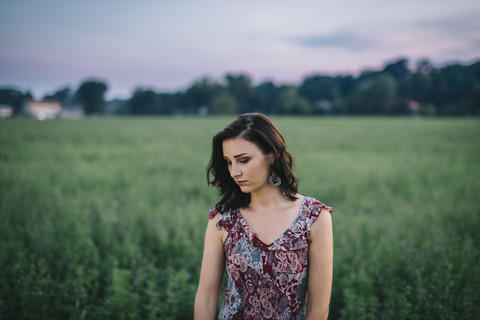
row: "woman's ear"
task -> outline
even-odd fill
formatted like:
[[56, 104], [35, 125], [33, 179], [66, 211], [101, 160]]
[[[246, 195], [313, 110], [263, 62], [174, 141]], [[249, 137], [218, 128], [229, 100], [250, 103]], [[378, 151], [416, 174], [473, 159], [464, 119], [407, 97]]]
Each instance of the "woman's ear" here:
[[269, 158], [270, 164], [273, 165], [275, 158], [275, 156], [273, 152], [272, 152], [268, 154]]

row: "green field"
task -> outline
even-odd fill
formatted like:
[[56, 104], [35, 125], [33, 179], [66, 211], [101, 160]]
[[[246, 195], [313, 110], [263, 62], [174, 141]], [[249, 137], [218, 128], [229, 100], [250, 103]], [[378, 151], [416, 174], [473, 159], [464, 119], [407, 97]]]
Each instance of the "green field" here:
[[[81, 120], [38, 121], [22, 119], [0, 120], [0, 319], [191, 319], [202, 254], [204, 232], [209, 210], [217, 202], [218, 192], [206, 184], [205, 171], [209, 158], [212, 135], [223, 128], [233, 118], [97, 118]], [[293, 154], [301, 193], [314, 197], [335, 208], [333, 215], [335, 252], [333, 286], [330, 319], [480, 319], [480, 119], [316, 118], [274, 118]]]

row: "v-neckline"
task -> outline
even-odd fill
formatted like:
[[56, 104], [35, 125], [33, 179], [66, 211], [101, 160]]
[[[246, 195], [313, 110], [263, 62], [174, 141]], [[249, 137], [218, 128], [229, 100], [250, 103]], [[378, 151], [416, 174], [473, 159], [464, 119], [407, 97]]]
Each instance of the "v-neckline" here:
[[241, 221], [242, 226], [249, 236], [250, 240], [252, 240], [256, 239], [256, 241], [260, 242], [263, 246], [267, 247], [271, 247], [273, 245], [278, 242], [290, 232], [294, 226], [295, 226], [302, 215], [307, 197], [305, 196], [302, 200], [298, 213], [296, 217], [289, 227], [277, 238], [272, 242], [270, 244], [266, 244], [265, 242], [261, 240], [249, 225], [245, 218], [243, 216], [240, 211], [240, 209], [237, 209], [237, 213]]

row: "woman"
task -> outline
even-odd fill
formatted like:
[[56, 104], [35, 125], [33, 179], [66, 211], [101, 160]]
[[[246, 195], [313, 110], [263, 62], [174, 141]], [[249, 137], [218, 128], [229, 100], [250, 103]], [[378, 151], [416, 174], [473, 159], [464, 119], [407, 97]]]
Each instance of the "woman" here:
[[[213, 137], [212, 156], [206, 173], [209, 183], [219, 188], [221, 199], [211, 211], [206, 233], [204, 251], [199, 284], [195, 301], [195, 319], [308, 319], [327, 319], [331, 292], [333, 248], [331, 213], [333, 209], [312, 198], [298, 194], [296, 181], [292, 168], [292, 156], [286, 149], [283, 137], [269, 118], [259, 112], [240, 116]], [[228, 276], [222, 306], [218, 311], [221, 284], [224, 270]]]

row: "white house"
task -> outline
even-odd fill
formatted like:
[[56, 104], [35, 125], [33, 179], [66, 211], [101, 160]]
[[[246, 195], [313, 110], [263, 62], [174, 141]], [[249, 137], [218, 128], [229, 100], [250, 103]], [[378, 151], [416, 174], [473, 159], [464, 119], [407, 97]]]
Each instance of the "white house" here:
[[30, 115], [40, 120], [56, 118], [59, 116], [62, 110], [61, 104], [55, 100], [38, 100], [40, 101], [32, 100], [28, 100], [25, 105], [24, 112], [29, 115]]
[[0, 104], [0, 118], [4, 118], [11, 117], [13, 113], [13, 109], [12, 106], [8, 105]]

